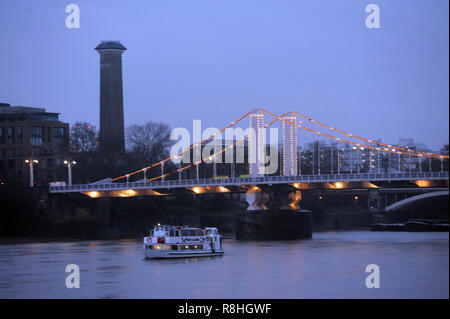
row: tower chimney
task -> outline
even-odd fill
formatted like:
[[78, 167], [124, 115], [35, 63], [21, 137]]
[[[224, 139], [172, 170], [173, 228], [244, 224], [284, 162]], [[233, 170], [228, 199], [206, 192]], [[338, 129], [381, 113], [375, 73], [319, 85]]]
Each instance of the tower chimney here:
[[122, 53], [127, 49], [118, 41], [103, 41], [94, 49], [100, 53], [100, 132], [99, 137], [101, 149], [112, 153], [117, 153], [125, 150], [124, 129], [123, 99], [122, 76]]

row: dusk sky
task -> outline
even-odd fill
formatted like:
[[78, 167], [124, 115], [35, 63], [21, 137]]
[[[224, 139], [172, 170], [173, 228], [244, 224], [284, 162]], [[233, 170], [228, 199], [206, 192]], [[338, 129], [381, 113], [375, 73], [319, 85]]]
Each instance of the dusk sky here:
[[[277, 114], [292, 110], [360, 136], [395, 144], [399, 137], [412, 138], [436, 150], [449, 141], [449, 25], [447, 0], [417, 1], [353, 1], [221, 0], [87, 1], [1, 0], [0, 5], [0, 102], [27, 106], [44, 107], [49, 111], [62, 113], [60, 119], [72, 124], [76, 121], [87, 121], [99, 125], [99, 55], [94, 49], [101, 40], [120, 40], [128, 49], [123, 55], [123, 70], [125, 126], [153, 121], [164, 122], [171, 126], [191, 128], [193, 119], [202, 119], [203, 125], [221, 128], [251, 109], [261, 107]], [[81, 29], [68, 29], [65, 25], [66, 15], [65, 8], [68, 3], [78, 4], [81, 12]], [[381, 29], [367, 29], [365, 7], [372, 2], [380, 6]]]

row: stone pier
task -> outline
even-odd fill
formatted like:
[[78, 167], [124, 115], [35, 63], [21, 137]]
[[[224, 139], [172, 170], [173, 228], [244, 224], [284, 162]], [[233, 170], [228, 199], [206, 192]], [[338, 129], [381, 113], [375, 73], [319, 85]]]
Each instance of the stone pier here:
[[250, 186], [247, 191], [246, 198], [249, 205], [247, 211], [238, 214], [236, 221], [236, 239], [241, 240], [282, 240], [312, 238], [312, 212], [307, 210], [302, 210], [298, 203], [301, 201], [301, 192], [295, 188], [289, 187], [278, 188], [270, 194], [255, 186]]

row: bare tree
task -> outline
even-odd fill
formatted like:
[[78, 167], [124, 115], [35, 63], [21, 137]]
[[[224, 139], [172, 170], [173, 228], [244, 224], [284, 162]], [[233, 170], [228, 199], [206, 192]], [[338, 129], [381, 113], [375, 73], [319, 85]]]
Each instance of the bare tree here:
[[97, 149], [96, 128], [92, 124], [85, 122], [77, 122], [71, 127], [70, 138], [70, 146], [71, 152], [76, 153], [87, 153], [95, 151]]
[[126, 135], [128, 147], [134, 155], [136, 160], [144, 165], [152, 163], [167, 157], [169, 153], [169, 147], [173, 144], [170, 140], [170, 130], [168, 125], [163, 123], [149, 122], [143, 125], [133, 125], [127, 128]]

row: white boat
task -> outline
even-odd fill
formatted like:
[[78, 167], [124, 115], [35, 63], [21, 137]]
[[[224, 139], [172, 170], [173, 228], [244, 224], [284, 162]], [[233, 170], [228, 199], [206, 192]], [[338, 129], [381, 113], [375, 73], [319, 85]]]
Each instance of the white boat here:
[[149, 237], [144, 237], [143, 244], [143, 250], [145, 258], [175, 258], [192, 257], [215, 256], [223, 255], [224, 251], [222, 247], [222, 237], [219, 233], [218, 229], [214, 227], [208, 227], [204, 229], [198, 228], [193, 228], [186, 226], [181, 226], [161, 225], [157, 224], [150, 232]]

